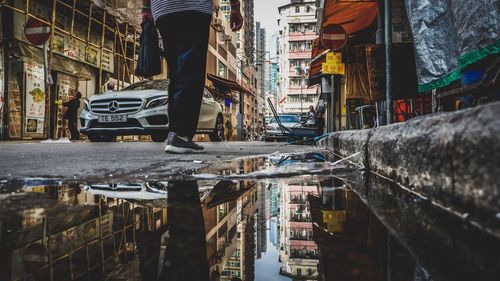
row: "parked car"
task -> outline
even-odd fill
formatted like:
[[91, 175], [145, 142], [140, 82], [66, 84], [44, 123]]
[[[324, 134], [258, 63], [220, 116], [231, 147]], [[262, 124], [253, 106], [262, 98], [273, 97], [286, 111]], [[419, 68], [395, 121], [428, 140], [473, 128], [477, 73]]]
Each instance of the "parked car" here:
[[[286, 140], [287, 136], [283, 134], [283, 133], [278, 124], [277, 120], [273, 117], [267, 126], [266, 125], [265, 141]], [[297, 127], [301, 126], [300, 117], [299, 115], [291, 114], [280, 114], [278, 117], [282, 125], [287, 128]]]
[[[80, 115], [81, 133], [87, 135], [90, 141], [94, 142], [101, 141], [112, 141], [116, 136], [131, 135], [150, 135], [154, 142], [164, 142], [168, 135], [168, 80], [148, 80], [139, 82], [128, 87], [121, 91], [111, 91], [100, 95], [96, 95], [85, 101], [84, 108]], [[200, 112], [197, 133], [208, 133], [211, 141], [221, 141], [224, 135], [223, 108], [205, 88]]]

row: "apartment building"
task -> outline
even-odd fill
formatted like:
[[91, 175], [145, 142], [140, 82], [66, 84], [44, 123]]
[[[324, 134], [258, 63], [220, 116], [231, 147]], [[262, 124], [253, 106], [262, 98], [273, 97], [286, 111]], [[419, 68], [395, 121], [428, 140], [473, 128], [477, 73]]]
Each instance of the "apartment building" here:
[[313, 240], [313, 227], [310, 208], [307, 198], [308, 194], [318, 195], [318, 185], [311, 184], [307, 185], [298, 182], [296, 183], [285, 184], [281, 191], [280, 202], [280, 258], [282, 263], [280, 271], [280, 274], [294, 279], [314, 280], [318, 278], [317, 266], [319, 262], [318, 248], [316, 244]]
[[313, 40], [316, 38], [316, 1], [296, 0], [291, 0], [289, 4], [279, 7], [279, 12], [280, 16], [278, 21], [279, 25], [279, 62], [280, 80], [279, 78], [280, 95], [278, 105], [278, 111], [286, 113], [298, 113], [307, 112], [309, 105], [316, 106], [318, 99], [317, 94], [318, 86], [308, 88], [306, 81], [309, 73]]

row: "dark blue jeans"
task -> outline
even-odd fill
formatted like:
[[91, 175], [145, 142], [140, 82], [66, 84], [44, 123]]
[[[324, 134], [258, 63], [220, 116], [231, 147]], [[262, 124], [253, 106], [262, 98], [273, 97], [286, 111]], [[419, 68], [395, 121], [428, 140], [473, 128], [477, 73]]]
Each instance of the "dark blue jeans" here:
[[168, 112], [169, 118], [169, 130], [174, 132], [181, 136], [189, 137], [193, 137], [196, 132], [205, 83], [206, 65], [208, 47], [209, 31], [211, 19], [211, 15], [197, 12], [177, 12], [157, 19], [156, 24], [162, 37], [168, 65], [168, 71], [170, 80]]

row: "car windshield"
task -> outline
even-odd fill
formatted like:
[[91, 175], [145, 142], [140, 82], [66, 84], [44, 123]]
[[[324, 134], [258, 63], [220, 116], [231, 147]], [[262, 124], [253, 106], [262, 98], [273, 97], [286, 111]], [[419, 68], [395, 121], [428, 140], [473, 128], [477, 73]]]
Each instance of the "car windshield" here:
[[167, 80], [145, 80], [147, 81], [142, 81], [134, 84], [124, 89], [125, 91], [134, 90], [149, 90], [153, 89], [158, 90], [164, 90], [164, 91], [168, 90], [169, 81]]
[[[282, 115], [278, 117], [281, 123], [299, 123], [299, 116], [293, 115]], [[271, 121], [271, 123], [277, 123], [276, 119], [274, 117]]]

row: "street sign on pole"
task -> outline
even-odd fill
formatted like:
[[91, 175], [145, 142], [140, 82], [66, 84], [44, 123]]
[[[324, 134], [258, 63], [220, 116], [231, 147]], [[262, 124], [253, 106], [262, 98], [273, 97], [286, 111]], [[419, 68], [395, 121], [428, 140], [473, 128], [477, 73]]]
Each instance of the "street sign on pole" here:
[[23, 254], [22, 261], [28, 273], [35, 273], [49, 262], [48, 249], [41, 244], [35, 243], [28, 246], [25, 250]]
[[332, 74], [345, 75], [345, 65], [342, 61], [342, 54], [339, 52], [328, 52], [326, 55], [326, 63], [322, 63], [322, 74], [326, 75], [328, 74]]
[[51, 30], [50, 26], [46, 23], [34, 18], [29, 18], [25, 26], [25, 34], [27, 39], [31, 44], [36, 45], [43, 45], [50, 38]]
[[347, 34], [343, 27], [341, 25], [333, 24], [334, 25], [330, 25], [323, 28], [321, 34], [321, 41], [324, 47], [325, 47], [333, 51], [341, 49], [346, 43], [347, 41]]

